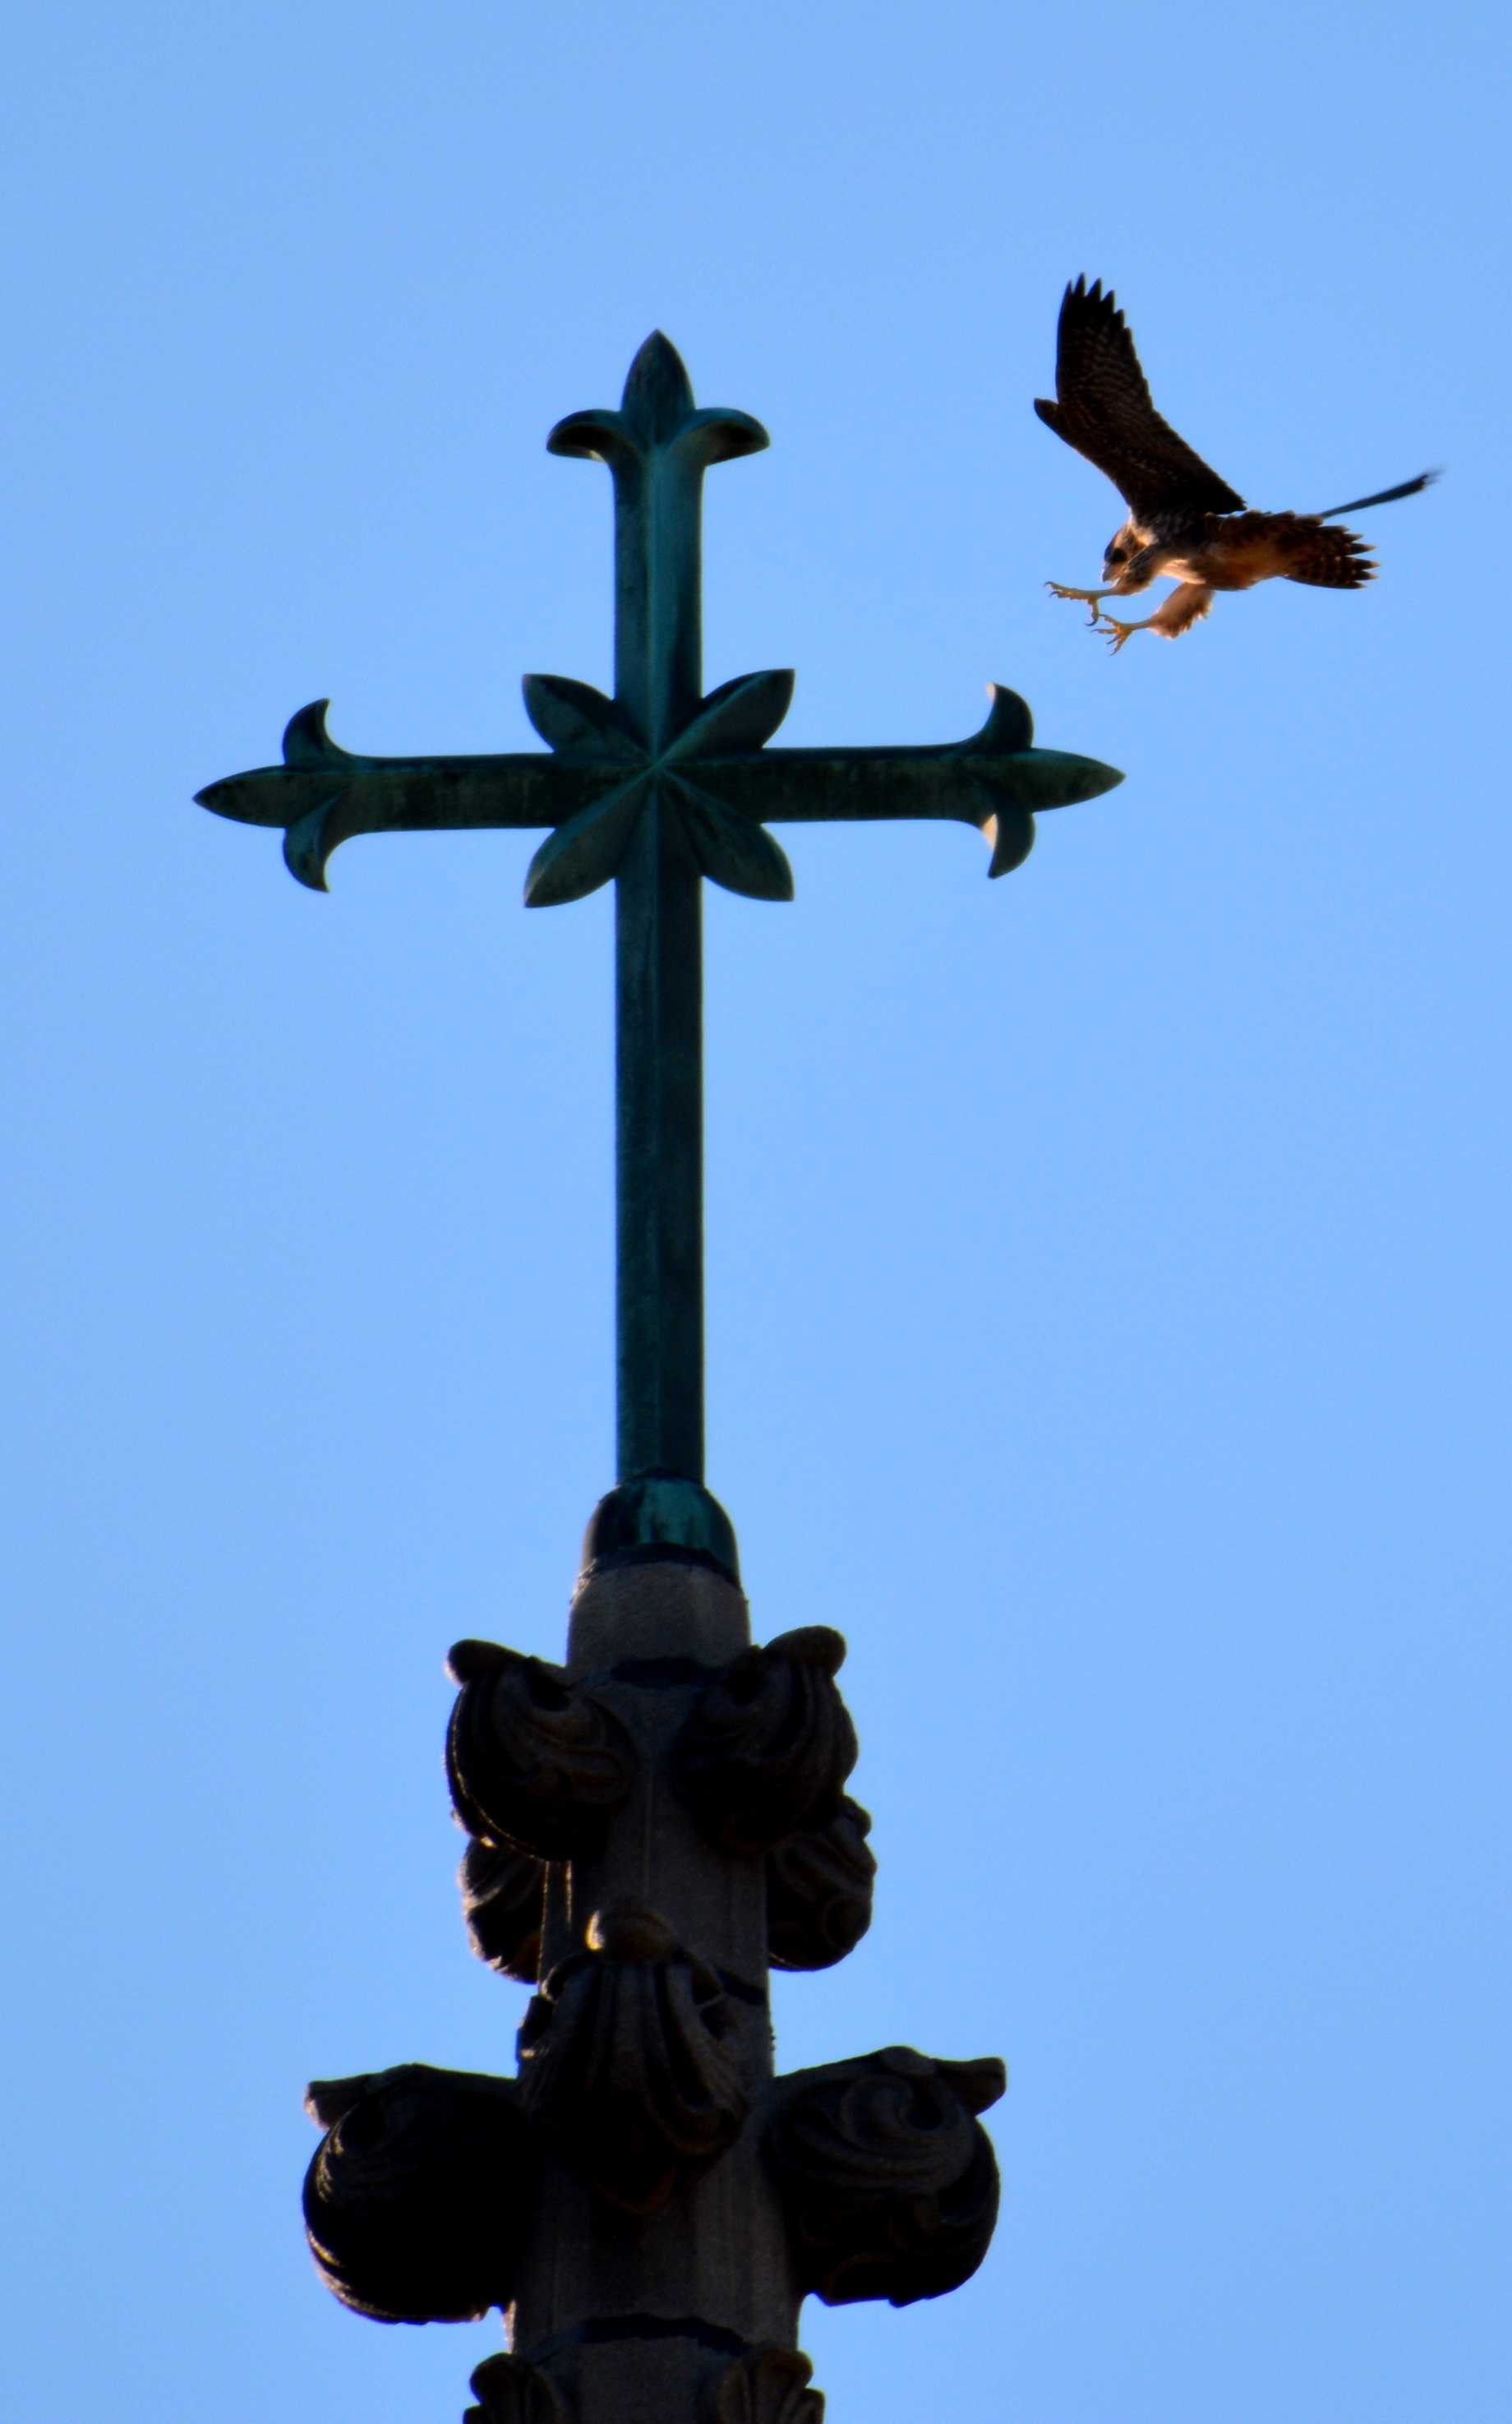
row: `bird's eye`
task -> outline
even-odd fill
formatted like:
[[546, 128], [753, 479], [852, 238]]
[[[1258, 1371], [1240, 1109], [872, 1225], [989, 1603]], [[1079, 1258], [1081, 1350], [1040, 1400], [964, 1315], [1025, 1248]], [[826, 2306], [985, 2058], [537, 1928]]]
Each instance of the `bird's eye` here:
[[1112, 564], [1122, 564], [1125, 559], [1125, 550], [1114, 547], [1107, 550], [1107, 561]]

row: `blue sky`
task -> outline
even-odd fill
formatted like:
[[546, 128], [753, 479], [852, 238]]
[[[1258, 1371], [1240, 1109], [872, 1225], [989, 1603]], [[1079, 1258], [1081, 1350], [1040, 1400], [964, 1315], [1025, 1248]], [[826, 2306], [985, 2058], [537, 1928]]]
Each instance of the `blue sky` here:
[[[1043, 740], [1126, 768], [1119, 792], [1045, 820], [1028, 865], [989, 887], [978, 839], [956, 828], [787, 829], [797, 902], [708, 901], [710, 1480], [738, 1524], [757, 1633], [839, 1624], [882, 1872], [873, 1934], [840, 1970], [777, 1988], [786, 2065], [895, 2043], [1009, 2058], [998, 2240], [966, 2290], [912, 2310], [808, 2308], [804, 2332], [836, 2424], [971, 2412], [1051, 2424], [1488, 2424], [1507, 2413], [1507, 837], [1501, 566], [1507, 448], [1505, 30], [1490, 8], [810, 6], [186, 6], [24, 0], [5, 28], [3, 576], [6, 675], [4, 1439], [7, 2406], [19, 2424], [107, 2412], [170, 2424], [426, 2424], [454, 2415], [498, 2327], [386, 2331], [342, 2313], [314, 2281], [297, 2225], [305, 2079], [408, 2058], [506, 2069], [524, 1996], [469, 1960], [439, 1759], [448, 1642], [473, 1633], [556, 1653], [583, 1521], [612, 1476], [610, 902], [525, 914], [526, 835], [366, 839], [337, 854], [326, 901], [287, 878], [275, 841], [192, 807], [200, 784], [273, 757], [287, 714], [328, 693], [335, 738], [370, 752], [529, 747], [520, 674], [610, 678], [609, 480], [542, 448], [561, 414], [609, 403], [653, 325], [682, 349], [701, 400], [756, 413], [774, 443], [708, 482], [706, 674], [797, 666], [787, 742], [943, 742], [977, 726], [988, 678], [1025, 692]], [[1094, 579], [1119, 500], [1035, 419], [1067, 276], [1116, 284], [1164, 411], [1254, 503], [1313, 509], [1442, 462], [1440, 487], [1368, 518], [1382, 578], [1358, 597], [1272, 584], [1114, 661], [1042, 583]]]

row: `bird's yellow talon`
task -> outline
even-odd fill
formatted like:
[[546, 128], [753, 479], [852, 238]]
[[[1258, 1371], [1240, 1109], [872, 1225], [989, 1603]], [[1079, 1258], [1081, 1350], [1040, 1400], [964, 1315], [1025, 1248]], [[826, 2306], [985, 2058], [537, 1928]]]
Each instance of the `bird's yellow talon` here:
[[1088, 603], [1091, 610], [1090, 622], [1094, 627], [1098, 618], [1101, 598], [1110, 592], [1105, 591], [1091, 591], [1058, 583], [1054, 582], [1046, 582], [1044, 585], [1056, 597], [1072, 601]]

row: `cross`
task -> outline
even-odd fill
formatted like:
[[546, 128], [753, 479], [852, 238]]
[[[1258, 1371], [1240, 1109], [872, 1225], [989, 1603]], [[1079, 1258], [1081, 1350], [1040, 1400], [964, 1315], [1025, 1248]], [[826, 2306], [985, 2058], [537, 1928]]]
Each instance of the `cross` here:
[[613, 475], [615, 511], [614, 697], [565, 677], [527, 676], [526, 710], [551, 753], [379, 759], [348, 753], [327, 737], [325, 700], [299, 710], [283, 735], [283, 763], [225, 778], [197, 794], [199, 804], [231, 819], [283, 828], [285, 861], [301, 884], [324, 891], [326, 860], [341, 842], [359, 834], [401, 830], [549, 828], [525, 879], [528, 906], [568, 903], [614, 880], [616, 895], [617, 1423], [619, 1480], [643, 1487], [614, 1493], [647, 1539], [733, 1555], [707, 1532], [722, 1513], [703, 1490], [704, 1467], [701, 892], [704, 878], [757, 900], [791, 900], [792, 872], [769, 823], [914, 818], [962, 821], [988, 837], [994, 878], [1018, 868], [1033, 847], [1036, 812], [1090, 799], [1122, 781], [1121, 773], [1089, 758], [1033, 748], [1030, 710], [1013, 691], [993, 684], [987, 723], [967, 741], [936, 746], [769, 749], [794, 689], [791, 671], [756, 672], [702, 694], [701, 501], [706, 468], [767, 447], [767, 431], [742, 411], [696, 407], [686, 370], [672, 343], [655, 332], [635, 356], [618, 409], [573, 413], [549, 433], [549, 452], [604, 461]]

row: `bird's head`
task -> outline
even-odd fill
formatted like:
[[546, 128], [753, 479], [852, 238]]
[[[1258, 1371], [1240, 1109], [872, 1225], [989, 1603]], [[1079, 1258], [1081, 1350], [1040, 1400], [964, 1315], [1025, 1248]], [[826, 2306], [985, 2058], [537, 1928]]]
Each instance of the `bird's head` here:
[[1132, 518], [1117, 532], [1105, 550], [1104, 577], [1110, 585], [1122, 589], [1134, 558], [1139, 550], [1141, 542]]

